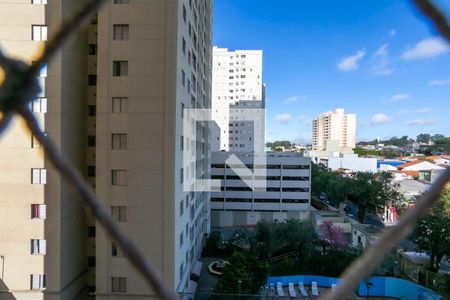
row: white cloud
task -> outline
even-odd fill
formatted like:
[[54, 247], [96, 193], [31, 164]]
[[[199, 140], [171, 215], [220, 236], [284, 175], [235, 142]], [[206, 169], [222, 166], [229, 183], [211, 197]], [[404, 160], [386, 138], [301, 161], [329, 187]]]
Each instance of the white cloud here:
[[379, 113], [374, 115], [371, 117], [371, 125], [374, 126], [389, 122], [391, 120], [389, 116], [383, 113]]
[[275, 117], [276, 121], [280, 124], [285, 124], [289, 122], [292, 118], [292, 116], [290, 114], [286, 113], [281, 113], [283, 114], [279, 114]]
[[291, 96], [284, 100], [284, 104], [287, 104], [301, 101], [305, 99], [304, 97], [298, 96]]
[[426, 113], [434, 111], [434, 109], [433, 108], [425, 107], [424, 108], [420, 108], [415, 111], [418, 113]]
[[386, 56], [388, 53], [388, 46], [390, 46], [386, 43], [387, 44], [384, 44], [374, 52], [373, 57]]
[[393, 71], [393, 69], [389, 67], [389, 55], [388, 46], [390, 46], [386, 43], [381, 46], [376, 50], [372, 56], [372, 66], [371, 70], [373, 74], [380, 75], [390, 75]]
[[389, 31], [389, 35], [392, 37], [396, 35], [396, 30], [393, 29]]
[[357, 70], [359, 67], [358, 62], [364, 57], [366, 53], [364, 49], [360, 50], [355, 54], [351, 56], [342, 58], [340, 62], [337, 65], [337, 66], [339, 70], [344, 72]]
[[412, 97], [408, 94], [404, 93], [398, 93], [400, 94], [396, 94], [391, 97], [391, 100], [394, 101], [401, 101], [410, 99]]
[[427, 126], [432, 125], [438, 122], [438, 120], [434, 119], [415, 119], [405, 123], [407, 124], [405, 125], [412, 126]]
[[434, 86], [438, 86], [449, 85], [450, 83], [450, 79], [446, 79], [448, 80], [432, 80], [428, 82], [429, 85]]
[[401, 56], [402, 59], [409, 60], [421, 59], [430, 58], [446, 53], [450, 51], [450, 47], [447, 42], [442, 39], [437, 37], [429, 38], [423, 40], [419, 42], [413, 47], [405, 51]]

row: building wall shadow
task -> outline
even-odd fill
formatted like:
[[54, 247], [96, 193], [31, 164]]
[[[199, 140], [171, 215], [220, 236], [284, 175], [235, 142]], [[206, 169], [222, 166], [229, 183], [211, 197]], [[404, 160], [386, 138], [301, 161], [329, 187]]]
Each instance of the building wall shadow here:
[[0, 279], [0, 300], [16, 300], [16, 299], [13, 295], [13, 294], [9, 292], [9, 289], [3, 281], [3, 280]]

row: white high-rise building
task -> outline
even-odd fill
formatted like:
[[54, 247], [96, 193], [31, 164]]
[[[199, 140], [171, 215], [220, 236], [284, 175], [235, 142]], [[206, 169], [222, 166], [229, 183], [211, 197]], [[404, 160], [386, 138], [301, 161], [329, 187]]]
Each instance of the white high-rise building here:
[[354, 148], [356, 139], [356, 114], [345, 114], [344, 109], [339, 108], [332, 111], [323, 113], [317, 118], [313, 120], [312, 133], [312, 146], [313, 150], [321, 151], [326, 149], [328, 144], [332, 141], [338, 145], [340, 149], [347, 148]]
[[[213, 68], [212, 91], [212, 118], [218, 125], [218, 129], [212, 132], [212, 150], [219, 151], [247, 151], [244, 149], [235, 149], [247, 143], [241, 142], [235, 142], [234, 138], [230, 136], [230, 108], [240, 101], [262, 101], [260, 105], [255, 106], [255, 108], [264, 108], [264, 86], [262, 80], [262, 50], [242, 50], [230, 51], [225, 48], [213, 47]], [[253, 131], [247, 131], [248, 135], [248, 140], [253, 135]]]

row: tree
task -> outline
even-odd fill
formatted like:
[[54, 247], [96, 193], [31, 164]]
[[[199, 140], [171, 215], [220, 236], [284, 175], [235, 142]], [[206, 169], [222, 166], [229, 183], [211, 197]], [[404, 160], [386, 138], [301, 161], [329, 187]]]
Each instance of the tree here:
[[445, 139], [445, 136], [441, 134], [434, 134], [431, 138], [431, 140], [435, 142], [439, 140]]
[[429, 134], [422, 134], [424, 133], [417, 135], [416, 141], [419, 143], [423, 143], [427, 144], [429, 143], [431, 139], [431, 135]]
[[322, 243], [324, 250], [328, 247], [333, 250], [342, 250], [346, 248], [347, 244], [347, 239], [341, 227], [335, 226], [332, 221], [325, 221], [320, 225], [319, 232], [319, 238]]
[[440, 262], [443, 256], [450, 256], [450, 189], [446, 189], [443, 193], [441, 197], [434, 205], [429, 213], [421, 220], [419, 222], [411, 236], [411, 240], [416, 243], [418, 250], [423, 251], [430, 255], [430, 259], [429, 270], [436, 273], [439, 269]]
[[262, 221], [258, 222], [255, 231], [255, 235], [256, 241], [254, 251], [260, 254], [261, 257], [271, 258], [273, 256], [277, 254], [281, 254], [293, 251], [297, 252], [299, 256], [306, 257], [310, 256], [314, 248], [314, 242], [318, 239], [314, 229], [310, 223], [303, 222], [291, 219], [283, 222], [275, 223], [277, 222]]
[[313, 164], [312, 166], [311, 187], [313, 195], [318, 196], [323, 192], [325, 192], [330, 200], [335, 205], [340, 203], [346, 200], [347, 190], [349, 186], [347, 178], [344, 178], [341, 174], [332, 171], [324, 166], [320, 164]]
[[359, 222], [363, 223], [367, 212], [371, 212], [380, 214], [384, 214], [385, 207], [392, 207], [399, 208], [403, 199], [401, 194], [398, 190], [398, 186], [391, 183], [392, 179], [392, 174], [385, 172], [374, 174], [366, 172], [358, 172], [349, 183], [351, 186], [349, 189], [348, 199], [358, 207], [358, 218]]
[[270, 270], [270, 266], [268, 262], [257, 255], [254, 251], [242, 250], [235, 250], [229, 261], [230, 264], [226, 266], [222, 275], [215, 288], [215, 291], [221, 293], [233, 293], [252, 294], [258, 291], [258, 289], [266, 283]]

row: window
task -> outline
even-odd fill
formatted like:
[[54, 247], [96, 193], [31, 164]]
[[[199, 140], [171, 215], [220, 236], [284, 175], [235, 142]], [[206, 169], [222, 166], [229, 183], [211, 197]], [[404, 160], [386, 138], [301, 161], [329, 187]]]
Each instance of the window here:
[[181, 103], [181, 118], [184, 118], [184, 111], [185, 107], [184, 103]]
[[88, 45], [89, 55], [97, 55], [97, 44], [90, 44]]
[[31, 277], [31, 289], [44, 289], [46, 286], [46, 279], [45, 275], [41, 274], [31, 274], [30, 279]]
[[181, 134], [180, 139], [180, 150], [183, 151], [184, 149], [184, 138]]
[[184, 236], [183, 232], [181, 232], [179, 237], [180, 247], [181, 248], [183, 246]]
[[182, 86], [184, 87], [186, 84], [186, 75], [184, 71], [185, 70], [180, 71], [183, 73], [181, 73], [182, 75]]
[[127, 170], [111, 170], [111, 184], [114, 186], [126, 186], [127, 184]]
[[32, 112], [37, 113], [47, 113], [47, 105], [48, 101], [47, 98], [42, 97], [38, 97], [35, 101], [32, 102]]
[[95, 147], [96, 145], [96, 136], [88, 135], [87, 145], [90, 147]]
[[88, 85], [91, 86], [96, 86], [97, 84], [97, 75], [93, 75], [92, 74], [88, 75]]
[[182, 50], [185, 55], [186, 53], [186, 41], [183, 37], [182, 39]]
[[117, 25], [113, 25], [113, 40], [128, 40], [129, 36], [129, 25], [127, 24], [119, 24]]
[[187, 18], [187, 11], [185, 6], [183, 3], [183, 19], [186, 24]]
[[123, 113], [127, 112], [127, 104], [128, 98], [124, 97], [113, 97], [112, 100], [112, 113]]
[[182, 216], [184, 212], [184, 200], [182, 199], [180, 203], [180, 216]]
[[113, 61], [113, 76], [115, 77], [128, 76], [128, 61]]
[[47, 41], [47, 26], [43, 25], [32, 25], [32, 40], [35, 41]]
[[114, 4], [129, 4], [129, 0], [114, 0]]
[[111, 214], [114, 221], [121, 222], [126, 222], [127, 220], [127, 207], [125, 206], [112, 206], [111, 209]]
[[89, 166], [87, 167], [88, 173], [88, 177], [95, 177], [96, 175], [96, 167], [94, 166]]
[[126, 150], [127, 148], [127, 134], [112, 134], [112, 140], [111, 138], [112, 144], [112, 150]]
[[111, 277], [111, 291], [117, 293], [126, 293], [127, 289], [127, 279], [124, 277]]
[[89, 226], [88, 229], [88, 237], [91, 237], [92, 238], [96, 236], [96, 227], [92, 226]]
[[47, 4], [47, 0], [32, 0], [32, 4]]
[[96, 105], [88, 105], [88, 116], [96, 116]]
[[35, 255], [39, 254], [44, 255], [46, 254], [46, 240], [34, 239], [32, 239], [31, 242], [31, 254]]
[[180, 170], [180, 184], [183, 183], [184, 177], [184, 171], [182, 167]]
[[111, 253], [112, 257], [124, 257], [125, 255], [121, 248], [118, 247], [116, 243], [113, 242], [111, 245]]
[[32, 204], [31, 207], [31, 218], [34, 219], [46, 219], [46, 205], [44, 204]]
[[47, 182], [47, 171], [46, 169], [42, 169], [34, 168], [36, 169], [32, 169], [32, 184], [46, 184]]
[[88, 256], [88, 267], [95, 267], [96, 265], [96, 260], [95, 256]]

